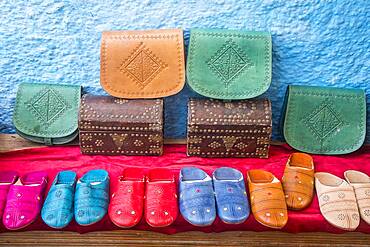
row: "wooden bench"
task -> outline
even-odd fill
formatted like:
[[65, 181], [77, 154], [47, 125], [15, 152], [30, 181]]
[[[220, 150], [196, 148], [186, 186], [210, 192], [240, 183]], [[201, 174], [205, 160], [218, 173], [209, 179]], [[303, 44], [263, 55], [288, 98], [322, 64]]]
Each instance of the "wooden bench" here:
[[[215, 233], [190, 232], [168, 235], [146, 231], [124, 230], [116, 231], [104, 231], [81, 234], [72, 232], [58, 231], [38, 231], [16, 232], [8, 232], [0, 234], [0, 246], [68, 246], [83, 246], [87, 247], [100, 246], [172, 246], [192, 245], [195, 246], [298, 246], [370, 246], [370, 234], [364, 234], [355, 232], [342, 234], [316, 233], [305, 233], [293, 234], [275, 231], [262, 232], [238, 231]], [[40, 146], [40, 145], [26, 141], [18, 136], [10, 134], [0, 134], [0, 152], [4, 152], [8, 151]], [[184, 143], [184, 140], [166, 140], [166, 143]], [[76, 142], [70, 145], [76, 145]]]

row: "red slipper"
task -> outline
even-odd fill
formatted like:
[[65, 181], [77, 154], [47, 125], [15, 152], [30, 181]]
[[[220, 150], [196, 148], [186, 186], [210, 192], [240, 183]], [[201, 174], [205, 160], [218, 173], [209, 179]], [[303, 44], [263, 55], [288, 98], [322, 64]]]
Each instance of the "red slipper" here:
[[146, 220], [149, 225], [153, 227], [162, 227], [167, 226], [173, 223], [177, 217], [178, 213], [177, 191], [176, 186], [174, 174], [168, 169], [159, 168], [150, 170], [147, 176], [146, 182], [145, 213]]
[[119, 227], [125, 228], [129, 228], [135, 226], [141, 219], [143, 213], [144, 195], [144, 185], [145, 175], [143, 170], [138, 168], [126, 168], [118, 179], [118, 182], [112, 190], [112, 194], [108, 212], [110, 218], [113, 223]]

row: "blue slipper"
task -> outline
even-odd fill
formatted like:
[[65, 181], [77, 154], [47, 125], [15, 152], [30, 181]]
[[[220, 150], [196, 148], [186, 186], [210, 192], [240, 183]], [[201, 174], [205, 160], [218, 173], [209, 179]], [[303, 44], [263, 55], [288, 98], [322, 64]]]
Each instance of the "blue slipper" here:
[[210, 176], [202, 170], [194, 167], [186, 167], [181, 169], [179, 177], [179, 193], [180, 197], [179, 201], [180, 207], [180, 211], [183, 217], [190, 223], [197, 226], [207, 226], [212, 224], [216, 217], [216, 207], [214, 194], [212, 180]]
[[91, 170], [84, 174], [78, 181], [76, 186], [75, 201], [75, 206], [74, 210], [75, 218], [76, 222], [80, 225], [90, 225], [95, 223], [99, 221], [104, 217], [107, 212], [108, 207], [109, 203], [109, 176], [107, 171], [103, 170]]
[[66, 227], [70, 223], [73, 218], [73, 202], [75, 189], [76, 177], [76, 173], [72, 171], [62, 171], [57, 174], [49, 191], [45, 201], [41, 212], [41, 216], [44, 222], [50, 227], [59, 229]]
[[213, 174], [213, 181], [215, 193], [217, 208], [217, 213], [221, 220], [226, 223], [231, 224], [238, 224], [244, 222], [248, 217], [250, 213], [250, 209], [243, 176], [241, 172], [235, 169], [226, 167], [222, 167], [215, 170]]

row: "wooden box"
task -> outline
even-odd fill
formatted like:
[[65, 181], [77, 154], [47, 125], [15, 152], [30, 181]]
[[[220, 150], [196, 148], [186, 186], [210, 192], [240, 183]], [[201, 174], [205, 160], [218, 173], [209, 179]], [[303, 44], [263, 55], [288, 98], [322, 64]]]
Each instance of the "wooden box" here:
[[188, 105], [187, 153], [190, 156], [213, 157], [254, 157], [267, 158], [272, 129], [271, 114], [271, 105], [269, 99], [260, 99], [233, 101], [226, 101], [207, 99], [190, 99]]
[[116, 155], [161, 155], [163, 151], [163, 99], [128, 100], [116, 98], [109, 96], [103, 96], [85, 95], [82, 97], [79, 114], [79, 133], [81, 152], [85, 154]]

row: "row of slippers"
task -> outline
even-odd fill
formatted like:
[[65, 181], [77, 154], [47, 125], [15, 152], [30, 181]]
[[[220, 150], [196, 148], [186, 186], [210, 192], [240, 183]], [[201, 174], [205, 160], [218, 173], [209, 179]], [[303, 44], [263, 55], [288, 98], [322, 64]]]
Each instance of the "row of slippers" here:
[[[211, 177], [201, 169], [193, 167], [185, 167], [180, 170], [179, 181], [179, 197], [178, 199], [175, 176], [170, 170], [161, 168], [150, 170], [146, 175], [142, 169], [134, 168], [126, 168], [112, 189], [112, 195], [109, 204], [109, 176], [106, 170], [91, 170], [78, 179], [76, 173], [69, 171], [63, 171], [57, 174], [42, 207], [44, 191], [47, 183], [47, 174], [40, 172], [33, 172], [20, 177], [14, 172], [0, 172], [0, 212], [3, 216], [3, 225], [12, 231], [28, 226], [36, 219], [40, 211], [42, 218], [47, 225], [54, 228], [62, 228], [68, 225], [74, 217], [79, 225], [90, 225], [99, 221], [108, 213], [112, 222], [119, 227], [128, 228], [137, 224], [144, 215], [148, 224], [154, 227], [163, 227], [172, 224], [178, 216], [179, 208], [182, 215], [189, 223], [199, 226], [206, 226], [212, 224], [217, 214], [222, 221], [229, 224], [236, 224], [244, 222], [250, 214], [249, 204], [243, 174], [236, 169], [224, 167], [216, 169]], [[311, 203], [313, 197], [314, 179], [319, 200], [320, 209], [325, 219], [333, 225], [345, 230], [356, 230], [361, 218], [369, 224], [370, 220], [370, 179], [368, 175], [357, 171], [346, 171], [344, 175], [347, 181], [328, 173], [321, 172], [315, 173], [311, 156], [295, 152], [288, 160], [281, 183], [273, 174], [262, 170], [248, 170], [247, 176], [252, 212], [256, 220], [266, 226], [274, 228], [283, 228], [288, 220], [287, 209], [298, 210], [305, 208]]]

